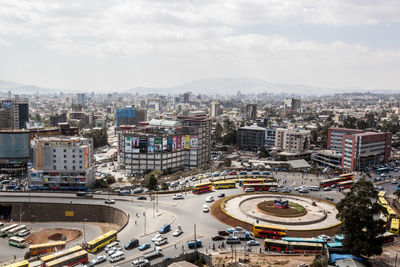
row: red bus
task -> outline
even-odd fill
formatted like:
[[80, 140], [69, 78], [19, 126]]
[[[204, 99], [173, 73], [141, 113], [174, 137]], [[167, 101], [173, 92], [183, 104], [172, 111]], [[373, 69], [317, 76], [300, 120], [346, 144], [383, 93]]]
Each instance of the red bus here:
[[87, 263], [88, 261], [88, 252], [84, 251], [80, 251], [73, 254], [68, 255], [52, 261], [45, 263], [45, 267], [56, 267], [71, 266], [75, 265], [79, 263]]
[[278, 184], [276, 183], [261, 183], [257, 184], [243, 184], [242, 188], [244, 189], [242, 190], [246, 190], [246, 188], [253, 188], [255, 192], [256, 191], [267, 191], [271, 188], [277, 188], [278, 186]]
[[254, 237], [259, 238], [263, 238], [280, 239], [286, 236], [287, 235], [287, 231], [286, 228], [282, 227], [271, 226], [256, 224], [253, 227], [253, 233]]
[[205, 193], [208, 192], [212, 191], [213, 184], [210, 182], [206, 182], [208, 183], [201, 183], [193, 186], [192, 193], [197, 194]]
[[348, 180], [350, 181], [346, 181], [338, 183], [338, 187], [342, 188], [343, 189], [350, 188], [354, 183], [354, 181], [352, 180]]
[[320, 182], [320, 187], [326, 187], [330, 186], [334, 184], [338, 184], [338, 183], [342, 182], [342, 178], [334, 178], [330, 179], [324, 180]]
[[272, 239], [266, 238], [264, 241], [264, 246], [265, 250], [270, 251], [275, 251], [283, 253], [298, 254], [322, 254], [324, 249], [324, 245], [320, 243], [298, 242], [293, 242], [289, 241]]
[[343, 180], [341, 181], [344, 181], [353, 180], [354, 176], [354, 174], [352, 173], [348, 173], [346, 174], [342, 174], [338, 176]]

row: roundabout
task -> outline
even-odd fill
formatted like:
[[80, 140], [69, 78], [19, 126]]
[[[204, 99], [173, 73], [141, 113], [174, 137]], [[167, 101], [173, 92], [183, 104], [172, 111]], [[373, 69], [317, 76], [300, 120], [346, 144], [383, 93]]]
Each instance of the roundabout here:
[[[341, 222], [336, 219], [337, 211], [333, 203], [317, 198], [293, 194], [261, 193], [246, 193], [232, 196], [227, 198], [221, 202], [220, 207], [225, 214], [243, 223], [246, 223], [250, 226], [256, 224], [260, 224], [279, 227], [285, 227], [289, 231], [318, 231], [324, 229], [336, 228]], [[286, 203], [287, 207], [282, 207], [281, 203]]]

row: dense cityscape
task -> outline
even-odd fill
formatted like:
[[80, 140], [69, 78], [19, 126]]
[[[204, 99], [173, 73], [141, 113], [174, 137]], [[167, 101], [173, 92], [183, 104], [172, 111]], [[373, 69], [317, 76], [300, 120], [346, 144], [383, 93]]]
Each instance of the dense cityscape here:
[[400, 88], [400, 1], [319, 0], [99, 0], [0, 0], [0, 267], [148, 267], [206, 267], [325, 267], [400, 266]]

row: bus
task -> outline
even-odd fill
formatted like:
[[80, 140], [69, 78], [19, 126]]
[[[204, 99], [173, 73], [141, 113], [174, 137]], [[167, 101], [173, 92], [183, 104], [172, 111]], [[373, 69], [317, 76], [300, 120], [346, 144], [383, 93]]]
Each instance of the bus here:
[[396, 218], [397, 216], [397, 215], [392, 208], [388, 205], [384, 207], [386, 208], [388, 214], [387, 215], [389, 221]]
[[354, 174], [352, 173], [346, 173], [348, 174], [343, 174], [339, 175], [339, 179], [340, 177], [342, 181], [344, 181], [353, 180], [354, 176]]
[[399, 219], [392, 219], [390, 227], [390, 232], [394, 234], [394, 235], [398, 235], [399, 233]]
[[46, 256], [41, 257], [40, 260], [41, 260], [43, 264], [46, 264], [48, 262], [50, 262], [68, 255], [84, 250], [83, 249], [81, 246], [74, 246], [74, 247], [53, 253]]
[[253, 227], [253, 233], [254, 237], [259, 238], [263, 238], [280, 239], [286, 236], [287, 235], [287, 231], [286, 228], [282, 227], [271, 226], [256, 224]]
[[97, 252], [100, 249], [104, 247], [108, 244], [117, 239], [117, 232], [113, 230], [112, 230], [87, 243], [87, 251], [93, 253]]
[[20, 226], [11, 229], [7, 232], [7, 236], [10, 237], [16, 235], [21, 231], [27, 229], [26, 225], [18, 225]]
[[242, 187], [244, 191], [248, 188], [253, 188], [255, 192], [256, 191], [268, 191], [269, 189], [273, 187], [276, 188], [278, 187], [278, 184], [276, 183], [261, 183], [259, 184], [244, 184]]
[[383, 244], [390, 244], [394, 242], [394, 237], [393, 233], [390, 232], [386, 232], [382, 235], [383, 239]]
[[378, 203], [382, 206], [386, 208], [386, 206], [388, 206], [389, 205], [387, 201], [384, 197], [378, 197]]
[[87, 252], [83, 250], [78, 252], [77, 252], [60, 258], [46, 263], [43, 265], [46, 267], [56, 267], [71, 266], [76, 265], [80, 263], [83, 264], [88, 262], [88, 252]]
[[236, 182], [234, 181], [217, 181], [219, 182], [214, 182], [214, 189], [220, 189], [235, 188], [236, 186]]
[[18, 224], [11, 224], [13, 225], [9, 225], [4, 227], [0, 229], [0, 237], [2, 237], [6, 236], [8, 231], [16, 227], [18, 227]]
[[31, 245], [29, 247], [29, 254], [32, 256], [47, 254], [56, 251], [61, 250], [65, 248], [66, 242], [64, 241], [59, 241], [57, 242], [45, 243], [41, 244]]
[[386, 193], [386, 191], [379, 191], [378, 193], [378, 197], [385, 197]]
[[265, 182], [264, 178], [258, 178], [254, 179], [243, 179], [241, 183], [241, 185], [250, 184], [260, 184]]
[[199, 194], [212, 191], [212, 183], [210, 182], [205, 182], [207, 183], [202, 183], [194, 185], [192, 191], [193, 194]]
[[267, 238], [264, 241], [264, 246], [265, 250], [271, 251], [275, 251], [283, 253], [289, 253], [318, 254], [322, 254], [324, 249], [324, 244], [319, 243], [301, 242], [292, 242], [284, 240], [279, 240]]
[[376, 174], [388, 173], [389, 172], [389, 168], [385, 167], [381, 168], [379, 168], [376, 170]]
[[316, 243], [325, 244], [326, 242], [325, 240], [318, 238], [305, 238], [289, 237], [284, 237], [281, 239], [290, 242], [301, 242], [312, 243]]
[[9, 244], [10, 246], [14, 246], [20, 248], [24, 248], [26, 247], [26, 243], [25, 239], [20, 237], [13, 236], [9, 238]]
[[343, 181], [342, 180], [341, 178], [333, 178], [331, 179], [324, 180], [320, 182], [320, 187], [329, 187], [334, 184], [336, 185], [337, 184]]
[[354, 183], [354, 181], [352, 180], [350, 180], [348, 181], [339, 182], [338, 184], [338, 187], [344, 189], [350, 188]]
[[25, 260], [23, 261], [17, 262], [12, 264], [3, 266], [4, 267], [29, 267], [29, 261]]

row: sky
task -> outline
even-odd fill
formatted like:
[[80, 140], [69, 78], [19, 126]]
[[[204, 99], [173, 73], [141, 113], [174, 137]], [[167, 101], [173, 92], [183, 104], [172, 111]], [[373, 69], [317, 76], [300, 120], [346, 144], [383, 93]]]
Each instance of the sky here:
[[400, 0], [173, 0], [24, 0], [0, 0], [0, 79], [9, 81], [46, 87], [98, 91], [121, 90], [138, 86], [153, 87], [168, 87], [204, 78], [252, 77], [274, 83], [290, 83], [332, 88], [400, 89]]

